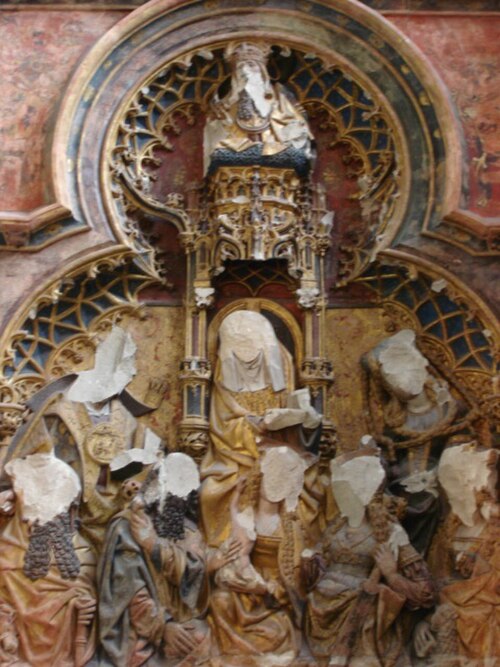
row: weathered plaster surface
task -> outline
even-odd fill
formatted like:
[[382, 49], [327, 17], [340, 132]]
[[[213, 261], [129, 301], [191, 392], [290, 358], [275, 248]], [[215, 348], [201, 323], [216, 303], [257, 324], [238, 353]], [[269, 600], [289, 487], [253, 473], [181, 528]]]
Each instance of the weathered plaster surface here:
[[47, 178], [51, 128], [58, 110], [58, 104], [70, 75], [87, 50], [121, 17], [121, 13], [97, 11], [91, 13], [75, 11], [34, 11], [0, 12], [0, 202], [0, 210], [28, 211], [47, 202], [48, 177]]
[[498, 203], [500, 196], [500, 54], [498, 46], [500, 38], [500, 11], [497, 17], [493, 16], [483, 17], [420, 15], [388, 15], [387, 17], [413, 41], [429, 58], [445, 82], [455, 103], [465, 134], [467, 147], [469, 194], [465, 208], [487, 217], [498, 215]]
[[[115, 23], [127, 12], [113, 11], [0, 11], [0, 37], [4, 46], [0, 68], [2, 82], [0, 133], [2, 140], [0, 151], [0, 196], [3, 210], [26, 211], [47, 202], [48, 151], [51, 127], [57, 112], [58, 100], [71, 72], [87, 50]], [[451, 16], [441, 17], [434, 14], [408, 14], [386, 14], [430, 59], [445, 81], [456, 104], [467, 138], [470, 192], [467, 208], [487, 217], [497, 215], [495, 202], [500, 196], [500, 147], [497, 130], [500, 116], [499, 76], [500, 60], [497, 45], [500, 32], [500, 16]], [[373, 7], [400, 9], [393, 0], [392, 4], [372, 2]], [[414, 8], [407, 2], [401, 2], [401, 8], [409, 10]], [[415, 4], [424, 8], [424, 2]]]

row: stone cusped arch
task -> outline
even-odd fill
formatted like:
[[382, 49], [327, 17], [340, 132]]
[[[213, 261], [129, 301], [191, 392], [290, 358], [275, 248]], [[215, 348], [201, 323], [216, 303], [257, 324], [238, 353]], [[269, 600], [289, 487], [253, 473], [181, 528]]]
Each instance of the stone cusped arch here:
[[[399, 163], [393, 166], [401, 185], [395, 201], [396, 210], [389, 222], [368, 245], [355, 274], [382, 249], [422, 233], [435, 233], [443, 218], [457, 208], [461, 193], [462, 141], [450, 98], [429, 62], [400, 32], [379, 14], [354, 0], [304, 3], [268, 1], [255, 4], [243, 2], [167, 2], [153, 1], [129, 15], [99, 41], [77, 71], [62, 105], [53, 148], [53, 172], [58, 199], [73, 210], [75, 216], [96, 227], [110, 227], [116, 239], [134, 248], [140, 254], [143, 240], [133, 225], [119, 220], [113, 205], [113, 192], [106, 172], [113, 136], [132, 105], [136, 104], [141, 91], [174, 62], [188, 64], [196, 51], [204, 52], [234, 39], [256, 38], [278, 45], [295, 48], [307, 55], [314, 43], [314, 54], [329, 68], [337, 66], [365, 88], [392, 122]], [[152, 213], [171, 220], [180, 230], [185, 224], [179, 210], [163, 202], [163, 207], [153, 208]], [[152, 252], [146, 242], [143, 248], [148, 263]]]

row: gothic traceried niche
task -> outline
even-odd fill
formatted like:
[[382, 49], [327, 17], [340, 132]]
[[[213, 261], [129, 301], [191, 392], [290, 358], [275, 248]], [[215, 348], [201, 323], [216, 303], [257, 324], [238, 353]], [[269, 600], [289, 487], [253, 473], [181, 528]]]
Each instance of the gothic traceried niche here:
[[[405, 141], [395, 115], [383, 95], [359, 72], [346, 71], [344, 65], [285, 46], [262, 45], [252, 53], [238, 53], [238, 47], [232, 46], [191, 52], [152, 75], [140, 88], [121, 115], [121, 121], [109, 139], [109, 181], [112, 194], [111, 215], [120, 232], [135, 249], [150, 248], [150, 270], [160, 271], [154, 241], [156, 219], [175, 220], [187, 249], [202, 244], [208, 230], [224, 225], [220, 243], [207, 249], [212, 272], [220, 270], [225, 259], [246, 258], [245, 246], [252, 245], [249, 258], [288, 257], [292, 270], [304, 270], [291, 239], [323, 219], [325, 243], [330, 239], [334, 212], [333, 238], [336, 246], [334, 277], [341, 283], [359, 275], [375, 252], [395, 234], [405, 206], [404, 182], [409, 178]], [[274, 148], [255, 163], [255, 141], [242, 142], [241, 127], [232, 139], [221, 135], [237, 98], [233, 84], [228, 94], [231, 71], [243, 57], [251, 57], [265, 69], [262, 85], [274, 99], [263, 133], [273, 134]], [[288, 146], [288, 166], [293, 164], [291, 153], [301, 136], [291, 127], [308, 126], [309, 154], [297, 162], [298, 171], [272, 171], [280, 147]], [[270, 238], [246, 238], [240, 223], [246, 214], [256, 217], [255, 205], [247, 206], [258, 197], [261, 220], [269, 219], [279, 243], [269, 246]], [[211, 149], [220, 142], [240, 152], [239, 164], [226, 165], [222, 152], [218, 156], [221, 165], [213, 179], [205, 177], [215, 169], [207, 162]]]
[[489, 310], [446, 272], [390, 247], [421, 189], [409, 167], [416, 144], [374, 77], [344, 57], [278, 36], [221, 37], [140, 71], [108, 123], [103, 144], [102, 203], [120, 246], [100, 251], [50, 282], [17, 314], [2, 341], [0, 376], [0, 666], [165, 666], [260, 667], [297, 666], [408, 667], [485, 665], [500, 658], [498, 614], [499, 559], [497, 337]]

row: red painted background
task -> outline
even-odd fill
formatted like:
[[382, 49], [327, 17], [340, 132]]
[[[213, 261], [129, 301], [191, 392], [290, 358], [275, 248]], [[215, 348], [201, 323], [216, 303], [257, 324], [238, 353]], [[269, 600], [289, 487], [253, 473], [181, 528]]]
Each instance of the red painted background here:
[[[64, 88], [72, 72], [88, 50], [126, 12], [112, 11], [58, 11], [46, 9], [23, 11], [8, 11], [2, 9], [0, 17], [0, 209], [26, 211], [49, 201], [48, 184], [50, 134]], [[387, 18], [406, 34], [430, 59], [448, 88], [463, 126], [467, 146], [469, 195], [466, 207], [485, 216], [498, 216], [500, 189], [500, 11], [498, 16], [475, 14], [440, 15], [436, 13], [386, 14]]]

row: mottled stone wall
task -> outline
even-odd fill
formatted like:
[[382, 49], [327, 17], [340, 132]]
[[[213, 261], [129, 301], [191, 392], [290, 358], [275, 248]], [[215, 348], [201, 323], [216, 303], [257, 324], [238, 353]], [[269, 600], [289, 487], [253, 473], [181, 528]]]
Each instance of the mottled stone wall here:
[[467, 146], [469, 194], [466, 208], [485, 216], [497, 216], [500, 197], [500, 52], [499, 44], [500, 28], [500, 10], [497, 16], [468, 15], [441, 16], [434, 14], [387, 14], [388, 18], [412, 40], [428, 57], [444, 81], [454, 102], [465, 133]]
[[47, 171], [51, 129], [56, 117], [59, 103], [71, 73], [88, 50], [123, 14], [119, 12], [106, 11], [50, 11], [46, 9], [27, 11], [9, 11], [3, 10], [0, 14], [0, 41], [2, 54], [0, 66], [0, 197], [2, 210], [28, 211], [47, 202]]

